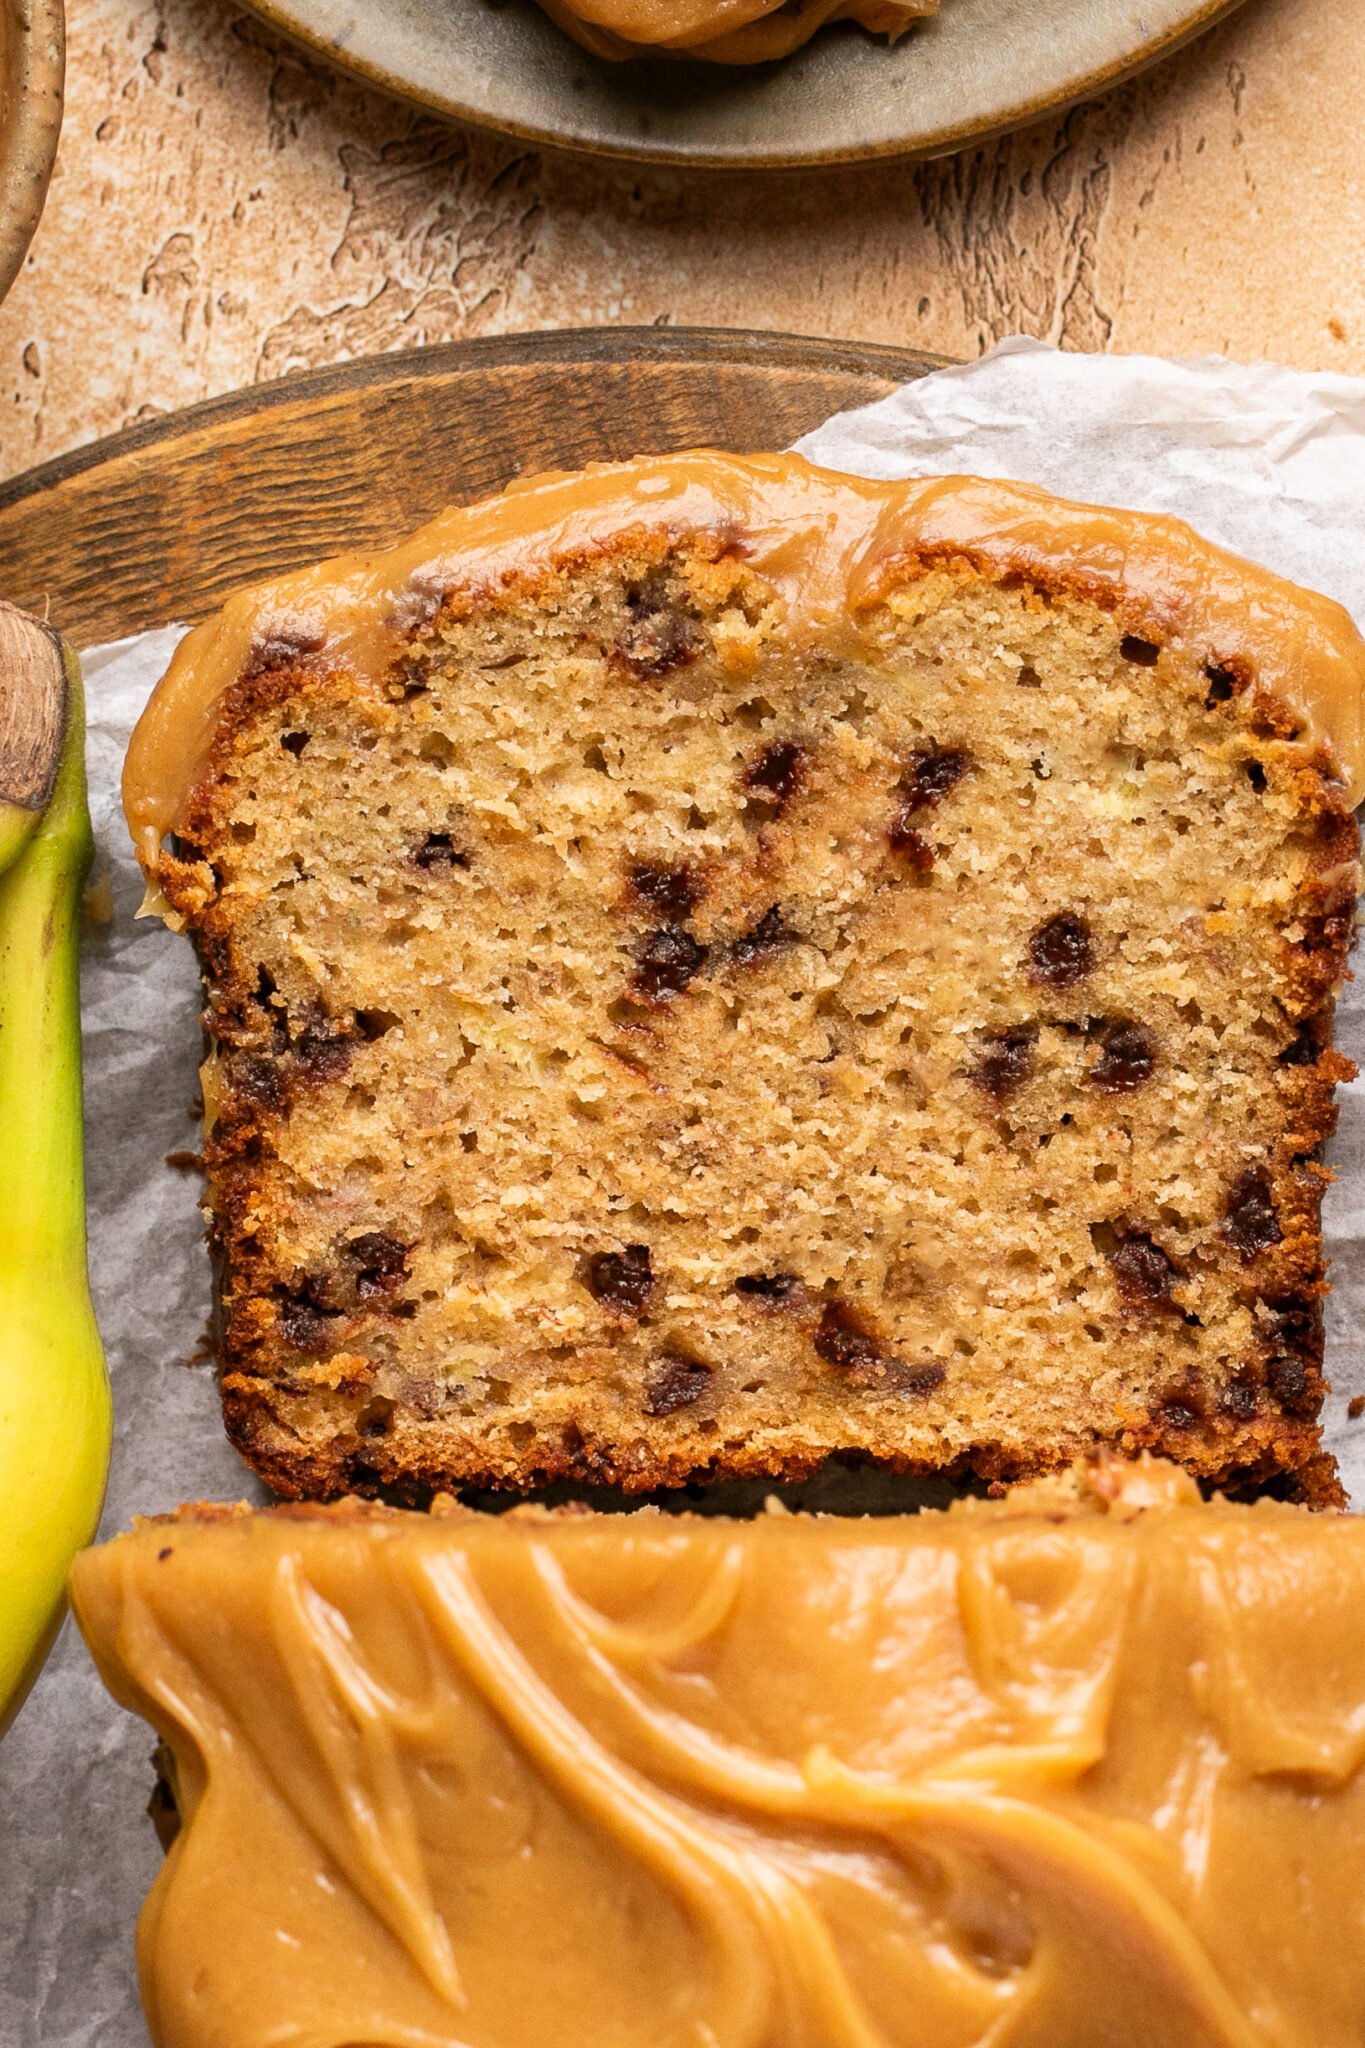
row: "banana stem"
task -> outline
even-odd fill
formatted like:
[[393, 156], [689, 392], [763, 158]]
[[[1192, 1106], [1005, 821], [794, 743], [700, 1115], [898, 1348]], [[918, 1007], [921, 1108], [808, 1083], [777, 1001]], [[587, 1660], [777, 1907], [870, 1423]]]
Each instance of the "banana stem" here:
[[0, 881], [0, 1730], [17, 1707], [60, 1621], [66, 1572], [73, 1554], [94, 1532], [103, 1495], [110, 1436], [110, 1393], [89, 1293], [86, 1267], [79, 1001], [79, 923], [81, 892], [92, 850], [85, 791], [83, 703], [79, 673], [68, 658], [66, 727], [53, 795], [31, 836]]

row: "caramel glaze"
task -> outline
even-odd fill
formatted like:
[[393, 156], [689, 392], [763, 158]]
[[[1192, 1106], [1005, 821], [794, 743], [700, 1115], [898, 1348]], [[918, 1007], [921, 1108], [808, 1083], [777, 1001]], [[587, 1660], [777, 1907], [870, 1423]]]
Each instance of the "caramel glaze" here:
[[1305, 746], [1326, 748], [1356, 803], [1365, 795], [1365, 646], [1345, 609], [1207, 544], [1178, 520], [1079, 506], [1022, 485], [955, 477], [882, 484], [824, 471], [793, 455], [734, 456], [704, 451], [533, 478], [480, 505], [448, 511], [391, 550], [339, 557], [238, 593], [184, 639], [133, 733], [122, 780], [125, 811], [141, 864], [153, 880], [162, 839], [173, 830], [207, 767], [224, 696], [249, 670], [281, 657], [305, 671], [348, 672], [377, 685], [442, 604], [495, 596], [535, 573], [583, 560], [632, 533], [737, 550], [771, 585], [785, 609], [783, 641], [790, 648], [831, 636], [856, 655], [880, 596], [928, 562], [963, 557], [987, 573], [1087, 595], [1115, 612], [1127, 633], [1191, 646], [1202, 661], [1245, 667], [1302, 722]]
[[936, 1514], [863, 1520], [770, 1514], [752, 1522], [661, 1515], [402, 1513], [380, 1509], [186, 1510], [82, 1555], [73, 1571], [73, 1607], [108, 1686], [171, 1745], [183, 1824], [139, 1923], [140, 1974], [155, 2048], [970, 2048], [1358, 2048], [1365, 1984], [1359, 1898], [1365, 1847], [1365, 1527], [1353, 1516], [1205, 1502], [1175, 1468], [1143, 1461]]
[[681, 0], [539, 0], [544, 11], [573, 38], [596, 55], [615, 61], [642, 55], [669, 54], [736, 64], [764, 62], [786, 56], [831, 21], [850, 20], [894, 43], [916, 19], [936, 11], [938, 0], [683, 0]]

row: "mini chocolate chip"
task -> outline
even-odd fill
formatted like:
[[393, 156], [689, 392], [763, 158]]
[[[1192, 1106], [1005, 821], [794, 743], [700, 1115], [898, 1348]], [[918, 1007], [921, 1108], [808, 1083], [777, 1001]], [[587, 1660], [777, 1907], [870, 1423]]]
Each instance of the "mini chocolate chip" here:
[[636, 953], [637, 965], [632, 986], [649, 1000], [666, 999], [681, 993], [705, 963], [707, 952], [681, 925], [670, 924], [646, 936]]
[[1173, 1299], [1173, 1289], [1180, 1277], [1179, 1271], [1164, 1250], [1146, 1233], [1134, 1232], [1120, 1237], [1107, 1254], [1114, 1273], [1120, 1301], [1125, 1309], [1175, 1313], [1180, 1312]]
[[995, 1101], [1001, 1102], [1014, 1094], [1032, 1075], [1036, 1057], [1037, 1027], [1021, 1026], [1004, 1031], [985, 1040], [975, 1062], [967, 1071], [967, 1079]]
[[642, 680], [656, 679], [696, 659], [705, 639], [697, 619], [685, 606], [668, 598], [662, 582], [651, 582], [627, 591], [627, 605], [632, 618], [616, 640], [615, 653], [633, 675]]
[[735, 1290], [742, 1295], [754, 1300], [763, 1308], [775, 1311], [789, 1311], [802, 1305], [805, 1293], [804, 1284], [796, 1273], [778, 1272], [771, 1274], [749, 1274], [739, 1276], [735, 1282]]
[[876, 1365], [882, 1358], [881, 1345], [863, 1317], [849, 1304], [836, 1300], [825, 1304], [814, 1338], [814, 1348], [819, 1356], [832, 1365], [845, 1369], [865, 1369]]
[[798, 791], [804, 778], [807, 750], [799, 743], [791, 740], [773, 742], [753, 761], [744, 768], [741, 779], [745, 789], [765, 792], [773, 798], [780, 812], [787, 806]]
[[587, 1284], [594, 1297], [610, 1310], [636, 1319], [646, 1312], [655, 1287], [649, 1246], [642, 1244], [627, 1244], [621, 1253], [599, 1253], [588, 1259]]
[[1033, 978], [1054, 988], [1063, 989], [1074, 986], [1090, 974], [1095, 964], [1091, 931], [1088, 920], [1078, 913], [1068, 910], [1058, 913], [1035, 929], [1029, 938], [1029, 956]]
[[933, 744], [913, 750], [898, 786], [904, 802], [904, 813], [907, 817], [921, 811], [937, 807], [974, 764], [972, 755], [965, 748], [941, 748]]
[[417, 867], [425, 871], [469, 867], [468, 855], [454, 845], [450, 833], [429, 833], [413, 853], [411, 858]]
[[734, 941], [730, 950], [733, 961], [741, 967], [750, 966], [764, 957], [774, 954], [800, 942], [800, 934], [785, 922], [778, 905], [773, 905], [753, 927]]
[[1136, 635], [1125, 635], [1120, 642], [1120, 653], [1123, 659], [1133, 664], [1145, 667], [1153, 667], [1157, 662], [1161, 651], [1158, 645]]
[[1266, 1302], [1265, 1307], [1270, 1313], [1277, 1342], [1294, 1346], [1304, 1346], [1317, 1343], [1320, 1327], [1320, 1312], [1315, 1301], [1291, 1296]]
[[639, 901], [671, 924], [685, 923], [702, 896], [702, 884], [695, 868], [689, 863], [668, 863], [660, 861], [637, 861], [630, 866], [627, 879], [630, 890]]
[[1100, 1055], [1086, 1077], [1093, 1084], [1110, 1093], [1132, 1093], [1151, 1078], [1156, 1062], [1156, 1047], [1151, 1035], [1140, 1025], [1130, 1022], [1120, 1022], [1108, 1026], [1102, 1034]]
[[883, 1359], [871, 1372], [869, 1385], [915, 1398], [925, 1397], [944, 1383], [947, 1377], [947, 1369], [940, 1361], [929, 1359], [914, 1364], [896, 1359]]
[[361, 1302], [393, 1293], [408, 1276], [409, 1247], [392, 1237], [380, 1232], [367, 1232], [349, 1241], [345, 1248], [346, 1255], [356, 1268], [356, 1295]]
[[893, 822], [887, 835], [893, 850], [904, 858], [919, 872], [929, 872], [934, 867], [936, 859], [935, 849], [929, 840], [907, 822], [909, 813], [903, 810]]
[[1168, 1428], [1182, 1432], [1195, 1428], [1200, 1419], [1196, 1411], [1180, 1398], [1173, 1398], [1163, 1403], [1161, 1410], [1162, 1418]]
[[644, 1409], [652, 1417], [663, 1417], [695, 1403], [708, 1387], [711, 1377], [711, 1369], [700, 1361], [675, 1353], [665, 1353], [660, 1358], [645, 1382]]
[[303, 1352], [316, 1353], [326, 1350], [329, 1343], [328, 1326], [336, 1311], [323, 1308], [302, 1289], [297, 1291], [284, 1291], [278, 1297], [277, 1320], [286, 1343]]
[[1205, 701], [1205, 706], [1210, 709], [1231, 699], [1237, 684], [1236, 672], [1211, 662], [1206, 664], [1204, 672], [1210, 686]]
[[237, 1054], [232, 1057], [228, 1071], [233, 1091], [263, 1110], [276, 1113], [283, 1108], [287, 1097], [283, 1074], [275, 1059], [267, 1055]]
[[1317, 1376], [1298, 1357], [1286, 1356], [1269, 1360], [1266, 1370], [1267, 1384], [1274, 1399], [1283, 1411], [1301, 1420], [1311, 1420], [1317, 1413], [1319, 1405]]
[[1224, 1235], [1243, 1260], [1249, 1261], [1283, 1239], [1273, 1198], [1270, 1176], [1265, 1167], [1252, 1167], [1243, 1172], [1234, 1183], [1228, 1194], [1223, 1225]]
[[300, 1077], [309, 1082], [320, 1083], [337, 1078], [350, 1064], [353, 1048], [350, 1037], [335, 1030], [315, 1028], [304, 1031], [294, 1043], [294, 1057]]
[[1241, 1368], [1224, 1385], [1219, 1397], [1219, 1409], [1233, 1421], [1245, 1423], [1254, 1419], [1260, 1409], [1260, 1391], [1255, 1375], [1249, 1368]]

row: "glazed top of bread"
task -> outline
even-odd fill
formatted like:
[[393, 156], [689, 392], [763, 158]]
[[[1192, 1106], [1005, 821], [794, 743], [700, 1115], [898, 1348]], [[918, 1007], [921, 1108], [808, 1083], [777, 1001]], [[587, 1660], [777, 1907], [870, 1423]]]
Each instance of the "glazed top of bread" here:
[[659, 52], [739, 64], [769, 61], [789, 54], [829, 21], [850, 20], [894, 42], [916, 19], [936, 11], [939, 0], [802, 0], [794, 7], [785, 0], [540, 0], [547, 13], [589, 50], [609, 60]]
[[1121, 2036], [1133, 2048], [1342, 2048], [1358, 2039], [1365, 1961], [1358, 1935], [1365, 1691], [1365, 1529], [1354, 1516], [1204, 1502], [1185, 1475], [1145, 1460], [935, 1514], [882, 1518], [408, 1514], [351, 1506], [244, 1513], [206, 1508], [149, 1523], [77, 1560], [72, 1602], [107, 1683], [171, 1745], [183, 1829], [142, 1916], [138, 1957], [156, 2048], [261, 2048], [288, 2038], [319, 2048], [437, 2048], [437, 2043], [682, 2048], [938, 2048], [985, 2039], [1075, 2048]]
[[1365, 645], [1344, 608], [1205, 542], [1181, 520], [1078, 505], [1024, 485], [959, 477], [876, 483], [818, 469], [796, 455], [739, 456], [699, 451], [523, 480], [484, 504], [450, 509], [390, 550], [339, 557], [240, 592], [186, 637], [137, 725], [124, 767], [124, 806], [140, 860], [148, 875], [207, 765], [221, 702], [236, 681], [283, 652], [323, 672], [340, 668], [380, 685], [415, 627], [444, 605], [459, 610], [534, 572], [591, 557], [618, 535], [633, 530], [704, 536], [721, 552], [737, 552], [775, 587], [787, 606], [785, 630], [794, 649], [825, 638], [856, 651], [860, 623], [905, 560], [968, 559], [1045, 588], [1066, 580], [1112, 611], [1124, 629], [1160, 644], [1200, 640], [1200, 658], [1250, 663], [1257, 683], [1302, 717], [1304, 749], [1326, 748], [1356, 804], [1365, 794]]

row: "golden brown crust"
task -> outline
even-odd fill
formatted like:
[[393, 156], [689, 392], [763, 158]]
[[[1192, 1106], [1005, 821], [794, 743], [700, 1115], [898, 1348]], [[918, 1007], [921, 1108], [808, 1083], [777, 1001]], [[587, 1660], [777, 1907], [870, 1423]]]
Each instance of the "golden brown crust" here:
[[[443, 632], [529, 607], [555, 610], [589, 568], [636, 579], [671, 570], [675, 554], [663, 537], [633, 537], [484, 593], [463, 591], [438, 614], [392, 626], [390, 661], [380, 676], [321, 671], [276, 644], [252, 662], [225, 699], [210, 764], [157, 871], [166, 899], [193, 930], [210, 996], [204, 1022], [218, 1055], [205, 1157], [212, 1197], [211, 1235], [227, 1299], [220, 1333], [224, 1415], [234, 1443], [279, 1495], [324, 1498], [360, 1491], [416, 1500], [451, 1487], [530, 1489], [563, 1480], [639, 1492], [713, 1479], [806, 1477], [847, 1446], [824, 1431], [787, 1426], [779, 1444], [730, 1434], [708, 1446], [649, 1427], [623, 1432], [584, 1422], [452, 1452], [425, 1423], [419, 1386], [371, 1399], [378, 1375], [370, 1334], [401, 1308], [386, 1291], [382, 1241], [368, 1302], [345, 1277], [326, 1302], [314, 1302], [273, 1246], [269, 1165], [294, 1108], [341, 1086], [371, 1027], [363, 1010], [277, 1006], [240, 941], [240, 907], [215, 858], [231, 841], [243, 763], [283, 705], [300, 724], [322, 706], [378, 733], [411, 696], [425, 693], [424, 666]], [[1317, 1506], [1341, 1500], [1332, 1465], [1321, 1454], [1316, 1424], [1322, 1396], [1321, 1150], [1335, 1123], [1334, 1084], [1354, 1071], [1330, 1046], [1332, 997], [1344, 973], [1354, 914], [1358, 832], [1330, 760], [1296, 747], [1301, 722], [1257, 681], [1235, 649], [1222, 650], [1208, 672], [1228, 694], [1220, 709], [1256, 742], [1256, 769], [1294, 820], [1290, 839], [1307, 856], [1281, 915], [1274, 1001], [1286, 1041], [1275, 1070], [1263, 1161], [1228, 1189], [1229, 1214], [1197, 1259], [1231, 1269], [1253, 1338], [1221, 1381], [1197, 1354], [1173, 1355], [1167, 1379], [1100, 1432], [1041, 1423], [1028, 1441], [1000, 1439], [987, 1412], [935, 1451], [855, 1444], [859, 1454], [896, 1471], [974, 1476], [998, 1486], [1060, 1468], [1094, 1441], [1173, 1456], [1207, 1484], [1238, 1490], [1281, 1487]], [[763, 605], [724, 537], [711, 536], [687, 553], [688, 586], [739, 606], [753, 627]], [[1042, 603], [1096, 607], [1155, 656], [1160, 628], [1103, 586], [1038, 578]], [[989, 561], [923, 552], [883, 578], [876, 600], [936, 575], [1018, 591], [1025, 579], [999, 576]], [[281, 1341], [282, 1301], [299, 1329], [326, 1318], [326, 1357], [313, 1359], [310, 1339]], [[819, 1350], [828, 1300], [815, 1296], [788, 1319]], [[587, 1367], [610, 1375], [617, 1354], [599, 1341], [578, 1348]], [[1150, 1243], [1147, 1218], [1120, 1219], [1119, 1242]], [[316, 1425], [303, 1434], [292, 1419], [306, 1411]]]

